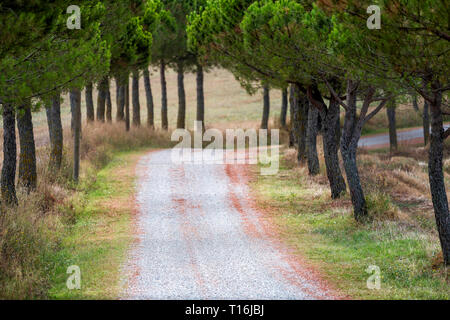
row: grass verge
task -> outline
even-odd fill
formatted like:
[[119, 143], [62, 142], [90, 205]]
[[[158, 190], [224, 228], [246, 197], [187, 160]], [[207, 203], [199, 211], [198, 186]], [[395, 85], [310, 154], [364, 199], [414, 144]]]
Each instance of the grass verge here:
[[[102, 299], [116, 298], [119, 291], [118, 282], [119, 264], [132, 235], [130, 231], [131, 208], [134, 173], [133, 167], [141, 150], [159, 149], [171, 146], [169, 133], [149, 129], [144, 127], [134, 128], [129, 132], [125, 132], [122, 124], [100, 124], [84, 127], [81, 147], [82, 170], [80, 182], [77, 186], [71, 179], [72, 171], [71, 139], [70, 130], [66, 130], [66, 144], [63, 167], [58, 171], [50, 170], [48, 164], [49, 150], [45, 147], [37, 149], [38, 187], [30, 194], [18, 187], [18, 205], [13, 207], [0, 206], [0, 299]], [[67, 291], [65, 284], [68, 277], [67, 268], [72, 265], [78, 265], [81, 269], [82, 291]]]
[[[374, 218], [371, 223], [363, 224], [356, 223], [352, 215], [351, 203], [348, 197], [335, 201], [330, 200], [328, 187], [323, 176], [309, 179], [305, 168], [296, 168], [290, 161], [283, 159], [278, 175], [271, 176], [255, 176], [252, 183], [259, 203], [265, 210], [279, 230], [281, 238], [299, 254], [309, 260], [335, 288], [353, 299], [450, 299], [450, 287], [447, 276], [438, 263], [440, 250], [439, 244], [431, 216], [406, 213], [390, 198], [389, 194], [366, 188], [369, 211]], [[370, 265], [380, 267], [381, 290], [368, 290], [367, 280], [373, 273], [365, 272]], [[416, 206], [424, 205], [420, 202], [409, 205]]]
[[[134, 215], [135, 167], [139, 159], [145, 152], [127, 152], [114, 155], [112, 161], [103, 169], [98, 172], [95, 182], [89, 187], [89, 191], [73, 202], [84, 204], [78, 209], [77, 220], [66, 237], [62, 240], [62, 249], [55, 257], [58, 261], [52, 280], [53, 287], [49, 292], [49, 297], [53, 299], [115, 299], [120, 296], [121, 287], [120, 268], [126, 256], [127, 250], [133, 240], [132, 220]], [[81, 272], [81, 290], [69, 290], [66, 285], [67, 278], [66, 269], [73, 264], [79, 267]]]

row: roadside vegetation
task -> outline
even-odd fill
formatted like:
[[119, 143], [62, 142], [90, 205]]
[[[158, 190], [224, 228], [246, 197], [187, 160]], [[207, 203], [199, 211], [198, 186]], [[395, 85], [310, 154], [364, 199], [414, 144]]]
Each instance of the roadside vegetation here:
[[[398, 152], [390, 156], [386, 156], [386, 150], [360, 151], [358, 164], [364, 173], [361, 178], [367, 194], [369, 220], [361, 224], [353, 220], [350, 197], [346, 195], [337, 201], [330, 202], [327, 188], [324, 167], [317, 177], [309, 177], [306, 167], [298, 167], [293, 150], [285, 149], [279, 172], [276, 176], [264, 176], [254, 175], [252, 185], [258, 204], [277, 228], [279, 237], [298, 254], [320, 271], [321, 275], [345, 296], [354, 299], [450, 299], [449, 287], [450, 283], [449, 275], [443, 266], [443, 259], [435, 224], [432, 205], [426, 180], [427, 172], [425, 165], [426, 149], [422, 147], [403, 147]], [[368, 290], [367, 280], [375, 271], [365, 272], [370, 265], [380, 267], [381, 286], [380, 290]], [[450, 154], [447, 150], [446, 159], [446, 181], [448, 189], [450, 182]]]
[[[122, 126], [105, 124], [101, 126], [89, 126], [84, 129], [81, 147], [82, 171], [80, 184], [75, 184], [72, 178], [71, 147], [70, 142], [64, 153], [64, 165], [57, 175], [48, 170], [48, 147], [38, 148], [38, 171], [41, 177], [35, 192], [19, 194], [20, 201], [17, 207], [7, 209], [0, 218], [0, 247], [2, 251], [0, 259], [0, 299], [61, 298], [116, 298], [118, 293], [118, 278], [119, 270], [129, 244], [133, 237], [131, 223], [134, 207], [129, 204], [133, 202], [134, 190], [134, 166], [140, 154], [139, 150], [148, 150], [170, 146], [170, 140], [166, 132], [156, 132], [147, 128], [134, 129], [127, 135], [121, 135]], [[83, 266], [83, 291], [70, 291], [66, 289], [67, 269], [70, 265]]]

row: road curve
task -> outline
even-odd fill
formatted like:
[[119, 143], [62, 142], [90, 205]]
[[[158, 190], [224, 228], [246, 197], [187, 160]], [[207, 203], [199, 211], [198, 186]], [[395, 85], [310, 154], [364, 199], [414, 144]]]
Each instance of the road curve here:
[[[383, 133], [381, 134], [366, 136], [361, 137], [358, 146], [364, 148], [381, 148], [389, 146], [389, 133]], [[422, 128], [413, 128], [415, 129], [398, 130], [397, 134], [397, 138], [399, 143], [419, 143], [423, 142], [424, 137]], [[450, 124], [445, 124], [444, 129], [450, 128]]]
[[299, 263], [264, 231], [267, 226], [262, 222], [260, 213], [253, 209], [249, 199], [249, 190], [241, 175], [243, 165], [181, 164], [172, 163], [170, 150], [151, 153], [142, 158], [137, 170], [139, 175], [137, 199], [139, 214], [136, 222], [139, 240], [133, 249], [124, 271], [127, 279], [126, 291], [122, 294], [124, 299], [153, 299], [157, 300], [172, 299], [240, 299], [333, 299], [332, 295], [322, 282], [313, 277], [308, 269]]

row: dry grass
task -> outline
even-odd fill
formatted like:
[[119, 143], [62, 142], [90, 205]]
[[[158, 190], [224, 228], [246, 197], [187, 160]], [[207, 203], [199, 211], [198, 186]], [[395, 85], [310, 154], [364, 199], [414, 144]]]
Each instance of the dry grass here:
[[[412, 105], [410, 103], [406, 104], [399, 104], [396, 109], [396, 123], [398, 129], [407, 128], [418, 127], [422, 125], [422, 119], [420, 114], [413, 109]], [[369, 121], [366, 124], [363, 129], [363, 134], [382, 132], [389, 128], [388, 123], [387, 115], [385, 110], [382, 110]]]
[[[391, 155], [388, 150], [367, 151], [363, 149], [358, 152], [358, 167], [363, 188], [367, 198], [370, 214], [378, 220], [396, 220], [417, 226], [424, 224], [422, 217], [428, 219], [428, 231], [435, 235], [434, 215], [429, 186], [428, 167], [428, 148], [408, 145], [400, 145], [398, 150]], [[285, 150], [283, 158], [284, 166], [292, 170], [304, 180], [311, 182], [315, 188], [324, 188], [328, 190], [328, 181], [326, 177], [326, 169], [323, 156], [322, 139], [318, 139], [318, 148], [320, 164], [320, 172], [318, 176], [305, 178], [307, 171], [306, 167], [298, 167], [296, 150], [290, 149]], [[446, 148], [444, 154], [444, 172], [447, 194], [450, 199], [450, 148]], [[345, 178], [345, 171], [341, 160], [341, 170]]]
[[169, 132], [158, 130], [153, 130], [144, 126], [139, 128], [131, 128], [130, 132], [125, 132], [123, 124], [115, 124], [91, 125], [84, 128], [81, 146], [81, 158], [85, 159], [94, 164], [99, 168], [105, 165], [111, 159], [111, 152], [138, 150], [142, 148], [149, 148], [154, 147], [167, 148], [175, 145], [170, 140], [170, 136]]

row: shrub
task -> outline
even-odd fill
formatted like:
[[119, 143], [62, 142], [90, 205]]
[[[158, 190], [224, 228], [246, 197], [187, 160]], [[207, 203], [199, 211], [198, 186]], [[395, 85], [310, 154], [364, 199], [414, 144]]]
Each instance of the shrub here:
[[397, 218], [398, 208], [393, 204], [389, 195], [385, 193], [377, 191], [367, 194], [366, 200], [369, 216], [371, 219], [379, 221], [390, 220], [394, 220]]

